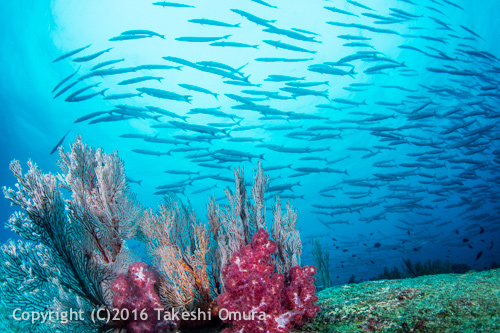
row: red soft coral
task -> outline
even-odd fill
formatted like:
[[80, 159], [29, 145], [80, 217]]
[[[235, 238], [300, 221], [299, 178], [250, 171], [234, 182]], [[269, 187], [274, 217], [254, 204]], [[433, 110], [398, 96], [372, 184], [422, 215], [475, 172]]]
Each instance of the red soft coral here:
[[163, 333], [176, 331], [178, 323], [171, 321], [158, 320], [158, 314], [154, 309], [163, 309], [158, 296], [155, 291], [154, 287], [156, 280], [153, 273], [144, 262], [137, 262], [130, 265], [128, 271], [128, 275], [120, 274], [113, 284], [112, 289], [115, 294], [113, 301], [113, 305], [114, 309], [112, 315], [127, 316], [127, 320], [122, 319], [113, 323], [117, 326], [126, 327], [128, 333]]
[[257, 332], [286, 333], [295, 325], [301, 325], [305, 319], [313, 318], [320, 309], [314, 305], [318, 298], [315, 294], [314, 277], [316, 270], [315, 266], [293, 267], [289, 275], [289, 281], [285, 286], [285, 279], [283, 274], [275, 273], [275, 267], [271, 262], [271, 256], [276, 250], [276, 244], [270, 239], [268, 234], [264, 229], [260, 229], [253, 237], [253, 243], [245, 246], [238, 251], [234, 253], [228, 266], [223, 269], [223, 274], [225, 281], [225, 292], [217, 298], [220, 310], [219, 314], [222, 320], [233, 325], [223, 332], [226, 333], [241, 332], [252, 333]]

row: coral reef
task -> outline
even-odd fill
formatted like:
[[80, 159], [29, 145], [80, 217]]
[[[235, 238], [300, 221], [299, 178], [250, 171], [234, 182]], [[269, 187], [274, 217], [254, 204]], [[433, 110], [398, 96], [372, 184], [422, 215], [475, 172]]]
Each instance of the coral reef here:
[[147, 265], [143, 262], [137, 262], [130, 265], [128, 271], [128, 275], [122, 273], [112, 285], [112, 290], [116, 293], [113, 301], [114, 315], [119, 314], [121, 320], [113, 322], [116, 326], [125, 327], [128, 333], [160, 333], [175, 332], [178, 327], [178, 323], [173, 320], [158, 320], [158, 313], [163, 314], [164, 310], [159, 298], [154, 289], [156, 281], [153, 272], [148, 269]]
[[260, 332], [281, 333], [288, 332], [293, 326], [302, 324], [303, 319], [313, 318], [319, 309], [314, 303], [318, 299], [315, 295], [314, 278], [312, 277], [316, 272], [315, 267], [293, 267], [290, 272], [290, 281], [286, 286], [284, 274], [277, 272], [271, 260], [271, 255], [276, 251], [277, 247], [273, 241], [269, 240], [268, 233], [262, 228], [253, 236], [253, 243], [245, 246], [233, 254], [230, 264], [223, 269], [224, 282], [226, 291], [218, 297], [217, 301], [221, 309], [221, 318], [233, 326], [223, 332]]
[[[0, 298], [4, 304], [3, 313], [12, 313], [17, 308], [32, 309], [36, 312], [63, 312], [70, 309], [82, 314], [78, 319], [62, 320], [54, 318], [43, 321], [17, 321], [10, 331], [50, 332], [69, 331], [89, 332], [122, 331], [126, 328], [128, 332], [166, 332], [176, 330], [179, 325], [185, 327], [199, 327], [220, 323], [218, 316], [221, 305], [217, 303], [218, 296], [232, 293], [227, 273], [235, 255], [247, 260], [255, 260], [241, 255], [255, 256], [247, 250], [255, 245], [252, 240], [269, 244], [268, 252], [259, 250], [264, 256], [267, 277], [261, 281], [272, 279], [276, 282], [276, 292], [284, 292], [276, 304], [267, 309], [269, 318], [275, 318], [279, 311], [281, 324], [286, 329], [315, 315], [314, 277], [316, 269], [312, 267], [300, 268], [301, 242], [299, 232], [295, 229], [298, 214], [288, 203], [283, 213], [279, 198], [276, 198], [271, 229], [272, 242], [264, 230], [266, 226], [266, 211], [264, 195], [268, 182], [259, 163], [253, 177], [252, 200], [248, 198], [242, 171], [235, 170], [236, 188], [234, 192], [227, 188], [225, 192], [229, 201], [229, 206], [219, 206], [212, 197], [207, 207], [208, 223], [200, 222], [190, 207], [184, 204], [175, 195], [166, 196], [156, 212], [151, 209], [143, 210], [128, 189], [123, 164], [116, 153], [108, 154], [83, 144], [79, 135], [68, 154], [59, 148], [61, 175], [43, 174], [30, 160], [28, 172], [23, 175], [19, 161], [13, 161], [10, 166], [17, 180], [17, 190], [4, 188], [5, 197], [24, 211], [13, 214], [6, 226], [24, 239], [2, 245], [0, 253]], [[192, 313], [195, 309], [211, 315], [206, 318], [154, 321], [155, 308], [171, 309], [183, 313]], [[126, 239], [135, 238], [146, 242], [147, 254], [151, 257], [152, 267], [136, 262], [137, 258], [126, 246]], [[149, 318], [105, 320], [93, 320], [93, 314], [100, 310], [145, 313]], [[251, 279], [265, 272], [249, 270], [238, 275], [240, 280]], [[229, 306], [232, 295], [222, 304]], [[71, 199], [63, 198], [69, 192]]]

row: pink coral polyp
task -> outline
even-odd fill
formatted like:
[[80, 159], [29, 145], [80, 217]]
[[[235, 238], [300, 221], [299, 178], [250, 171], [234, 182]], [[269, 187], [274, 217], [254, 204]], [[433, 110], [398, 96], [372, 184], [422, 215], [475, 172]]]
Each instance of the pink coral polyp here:
[[319, 299], [315, 296], [314, 276], [316, 270], [315, 266], [293, 267], [289, 273], [289, 280], [286, 285], [284, 274], [275, 273], [275, 266], [271, 262], [271, 256], [277, 249], [275, 244], [264, 229], [260, 229], [253, 237], [253, 243], [242, 247], [239, 251], [234, 253], [228, 266], [223, 269], [223, 273], [226, 291], [217, 298], [219, 304], [221, 319], [232, 325], [223, 333], [253, 332], [286, 333], [293, 327], [301, 325], [304, 320], [314, 318], [319, 309], [314, 303]]

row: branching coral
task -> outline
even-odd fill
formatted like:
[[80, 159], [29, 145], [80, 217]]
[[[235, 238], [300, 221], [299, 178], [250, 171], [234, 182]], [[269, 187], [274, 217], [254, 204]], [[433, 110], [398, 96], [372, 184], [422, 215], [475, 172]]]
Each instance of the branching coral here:
[[[235, 195], [227, 188], [226, 193], [230, 203], [228, 207], [221, 207], [215, 203], [215, 199], [211, 199], [207, 208], [210, 227], [213, 236], [217, 244], [214, 266], [214, 275], [218, 280], [223, 292], [222, 275], [222, 268], [228, 264], [233, 253], [250, 243], [253, 235], [258, 229], [265, 228], [266, 224], [264, 198], [264, 194], [268, 184], [268, 177], [264, 176], [260, 160], [254, 175], [252, 193], [253, 203], [247, 198], [242, 173], [235, 171], [236, 191]], [[272, 235], [278, 246], [278, 250], [273, 260], [279, 272], [287, 274], [293, 266], [300, 265], [300, 258], [302, 247], [299, 233], [295, 228], [297, 221], [297, 213], [290, 204], [286, 206], [286, 215], [282, 212], [279, 197], [275, 203], [275, 207], [273, 211], [273, 220]]]
[[209, 248], [210, 236], [205, 226], [198, 222], [193, 212], [174, 197], [165, 197], [164, 202], [156, 215], [150, 210], [146, 211], [142, 220], [141, 231], [146, 242], [148, 251], [152, 257], [155, 265], [161, 273], [159, 289], [162, 301], [165, 305], [176, 308], [183, 308], [187, 310], [197, 307], [205, 311], [209, 309], [213, 296], [210, 291], [210, 279], [207, 262], [210, 258]]
[[[18, 182], [16, 190], [4, 188], [5, 197], [24, 211], [13, 214], [6, 226], [21, 236], [26, 241], [11, 242], [3, 246], [0, 255], [2, 275], [4, 279], [1, 287], [2, 299], [11, 301], [6, 305], [13, 309], [17, 307], [61, 311], [69, 309], [81, 309], [89, 320], [74, 320], [65, 325], [78, 325], [82, 331], [91, 331], [104, 328], [104, 324], [91, 322], [89, 312], [101, 306], [111, 306], [112, 295], [109, 288], [120, 272], [126, 268], [133, 258], [124, 245], [124, 238], [130, 237], [134, 232], [140, 208], [126, 186], [123, 164], [115, 154], [105, 154], [100, 150], [94, 150], [82, 143], [81, 138], [77, 139], [68, 155], [60, 148], [60, 165], [63, 173], [56, 177], [51, 174], [43, 174], [30, 160], [28, 173], [23, 174], [18, 160], [11, 163], [11, 169]], [[70, 190], [72, 200], [64, 200], [60, 187]], [[37, 322], [25, 329], [32, 331], [43, 330]], [[19, 325], [30, 325], [30, 321], [20, 321]]]

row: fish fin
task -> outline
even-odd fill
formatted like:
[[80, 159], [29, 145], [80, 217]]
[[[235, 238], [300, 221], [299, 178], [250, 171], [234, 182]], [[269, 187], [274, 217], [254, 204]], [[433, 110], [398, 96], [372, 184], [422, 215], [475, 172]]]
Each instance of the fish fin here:
[[238, 68], [237, 69], [238, 72], [246, 66], [249, 64], [247, 62], [246, 64]]

